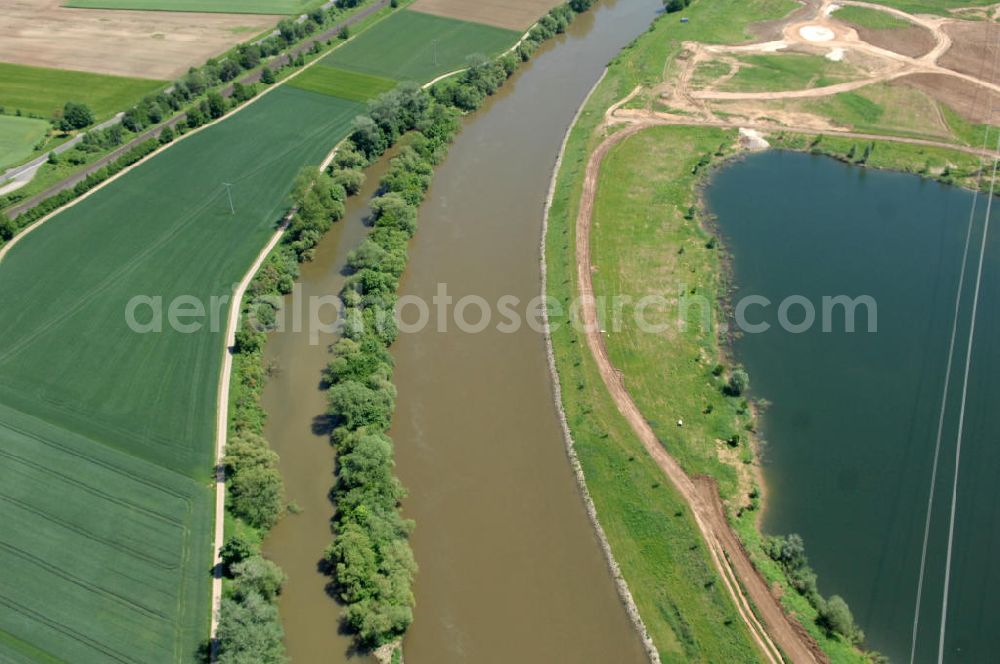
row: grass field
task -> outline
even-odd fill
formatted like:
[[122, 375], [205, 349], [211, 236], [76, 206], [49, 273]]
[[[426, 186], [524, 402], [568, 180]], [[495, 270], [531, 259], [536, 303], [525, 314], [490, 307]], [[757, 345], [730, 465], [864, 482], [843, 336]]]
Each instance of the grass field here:
[[[0, 494], [9, 504], [0, 537], [0, 563], [13, 570], [5, 581], [0, 619], [0, 661], [46, 660], [31, 650], [46, 651], [51, 662], [187, 662], [207, 632], [212, 503], [213, 430], [223, 322], [187, 334], [171, 329], [167, 309], [175, 297], [189, 294], [213, 310], [212, 296], [226, 296], [262, 246], [284, 210], [293, 177], [304, 163], [317, 163], [346, 132], [362, 104], [281, 87], [227, 120], [186, 139], [54, 218], [23, 239], [0, 264], [0, 370]], [[126, 326], [125, 307], [137, 294], [164, 298], [164, 332], [140, 334]], [[231, 182], [236, 214], [231, 214], [222, 182]], [[216, 321], [224, 320], [227, 301], [216, 307]], [[137, 317], [145, 322], [152, 317], [147, 307]]]
[[99, 121], [105, 119], [133, 104], [142, 97], [159, 89], [166, 84], [154, 80], [122, 77], [0, 63], [0, 104], [9, 114], [19, 110], [24, 114], [33, 114], [46, 119], [61, 111], [66, 101], [83, 102], [89, 106]]
[[34, 147], [47, 133], [50, 126], [48, 122], [31, 118], [0, 115], [0, 170], [10, 165], [18, 163], [30, 156], [34, 152]]
[[741, 59], [744, 65], [733, 77], [718, 89], [729, 91], [769, 91], [794, 90], [826, 86], [860, 77], [856, 68], [842, 62], [835, 62], [818, 55], [789, 53], [780, 55], [774, 54], [747, 56]]
[[288, 86], [354, 101], [362, 102], [394, 88], [397, 83], [393, 80], [335, 68], [327, 66], [315, 66], [308, 69], [289, 81]]
[[324, 58], [321, 64], [399, 81], [408, 80], [424, 82], [438, 75], [465, 67], [471, 54], [494, 55], [513, 45], [520, 36], [519, 32], [473, 23], [404, 10], [399, 11], [334, 51]]
[[155, 11], [267, 14], [301, 14], [315, 6], [322, 4], [321, 0], [71, 0], [63, 5], [72, 8]]
[[799, 102], [802, 109], [818, 113], [861, 132], [870, 132], [891, 135], [920, 136], [946, 140], [961, 140], [960, 136], [953, 136], [953, 132], [942, 121], [943, 106], [919, 90], [908, 86], [883, 84], [875, 84], [852, 92], [842, 93], [821, 99]]
[[838, 9], [833, 13], [834, 18], [857, 25], [873, 29], [898, 29], [911, 27], [915, 24], [886, 12], [862, 7], [847, 6]]

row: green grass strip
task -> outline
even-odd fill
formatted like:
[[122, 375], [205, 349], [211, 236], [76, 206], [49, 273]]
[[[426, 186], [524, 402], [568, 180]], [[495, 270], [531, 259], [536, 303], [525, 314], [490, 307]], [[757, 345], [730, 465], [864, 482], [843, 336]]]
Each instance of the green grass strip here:
[[364, 102], [395, 87], [396, 82], [390, 79], [345, 70], [326, 66], [316, 66], [308, 69], [289, 81], [287, 85], [304, 90], [353, 101]]
[[887, 12], [861, 7], [849, 6], [838, 9], [834, 14], [834, 18], [863, 27], [880, 30], [887, 29], [900, 29], [916, 26], [914, 24]]

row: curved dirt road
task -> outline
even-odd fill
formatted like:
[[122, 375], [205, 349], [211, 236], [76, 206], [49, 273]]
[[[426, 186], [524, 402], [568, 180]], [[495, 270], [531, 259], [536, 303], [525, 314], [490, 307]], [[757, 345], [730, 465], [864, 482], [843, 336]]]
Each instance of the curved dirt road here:
[[[588, 345], [606, 387], [620, 413], [624, 416], [646, 449], [690, 508], [716, 568], [741, 617], [764, 656], [769, 662], [825, 663], [830, 661], [815, 641], [798, 622], [788, 616], [750, 559], [740, 540], [729, 524], [715, 482], [707, 477], [690, 478], [662, 444], [625, 387], [623, 375], [611, 362], [598, 320], [593, 286], [590, 247], [590, 233], [598, 179], [603, 159], [613, 147], [632, 135], [651, 127], [678, 125], [727, 128], [750, 127], [746, 124], [712, 121], [678, 122], [629, 109], [629, 120], [617, 115], [605, 118], [605, 126], [617, 120], [629, 122], [628, 126], [607, 137], [591, 154], [586, 167], [575, 230], [578, 291], [581, 301], [581, 316]], [[997, 157], [999, 153], [920, 139], [882, 136], [843, 131], [830, 133], [850, 137], [932, 146]], [[802, 128], [802, 133], [814, 133], [812, 129]], [[796, 128], [781, 127], [787, 132]], [[762, 126], [765, 131], [776, 127]]]
[[[587, 164], [576, 224], [576, 252], [578, 285], [585, 336], [604, 383], [617, 407], [650, 454], [690, 508], [717, 570], [728, 590], [740, 615], [765, 658], [772, 662], [783, 662], [782, 653], [794, 663], [817, 663], [830, 661], [802, 626], [790, 618], [770, 591], [766, 582], [756, 569], [728, 523], [721, 500], [713, 482], [705, 478], [691, 479], [666, 450], [629, 394], [621, 373], [611, 363], [598, 320], [593, 290], [590, 239], [592, 214], [601, 164], [610, 149], [632, 134], [662, 123], [649, 121], [634, 124], [606, 138], [591, 155]], [[750, 608], [753, 603], [758, 615]]]

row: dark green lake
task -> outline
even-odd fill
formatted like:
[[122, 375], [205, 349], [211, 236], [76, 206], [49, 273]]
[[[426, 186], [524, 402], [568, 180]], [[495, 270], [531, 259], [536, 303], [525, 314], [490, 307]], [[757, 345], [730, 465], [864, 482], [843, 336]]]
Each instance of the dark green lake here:
[[[749, 306], [744, 317], [752, 323], [771, 323], [766, 333], [743, 333], [734, 340], [734, 356], [750, 371], [753, 398], [769, 401], [759, 423], [768, 496], [764, 532], [802, 534], [823, 595], [843, 595], [868, 637], [868, 644], [896, 661], [909, 661], [926, 512], [962, 259], [973, 193], [904, 174], [873, 171], [806, 154], [772, 151], [748, 157], [717, 172], [706, 194], [724, 244], [732, 256], [733, 304], [752, 294], [768, 298], [771, 306]], [[997, 623], [991, 601], [1000, 591], [1000, 571], [995, 564], [1000, 553], [1000, 387], [1000, 354], [994, 349], [1000, 327], [1000, 237], [995, 233], [988, 237], [969, 376], [956, 506], [944, 652], [946, 662], [997, 662]], [[933, 505], [915, 662], [937, 661], [959, 414], [975, 282], [987, 196], [979, 197], [963, 291]], [[869, 332], [865, 307], [858, 308], [855, 333], [846, 332], [842, 308], [828, 316], [831, 331], [823, 332], [823, 296], [871, 296], [877, 305], [877, 331]], [[790, 296], [802, 296], [815, 308], [816, 322], [805, 332], [790, 332], [780, 325], [779, 304]], [[795, 303], [786, 318], [795, 325], [803, 320], [805, 307]]]

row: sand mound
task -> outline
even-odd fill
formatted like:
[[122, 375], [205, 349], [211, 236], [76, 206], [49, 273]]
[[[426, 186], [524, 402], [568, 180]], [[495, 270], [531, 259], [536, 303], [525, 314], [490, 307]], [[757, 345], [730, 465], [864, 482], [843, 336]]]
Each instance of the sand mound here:
[[802, 38], [811, 42], [823, 42], [833, 40], [835, 36], [833, 31], [826, 27], [815, 25], [810, 25], [799, 28], [799, 33]]

